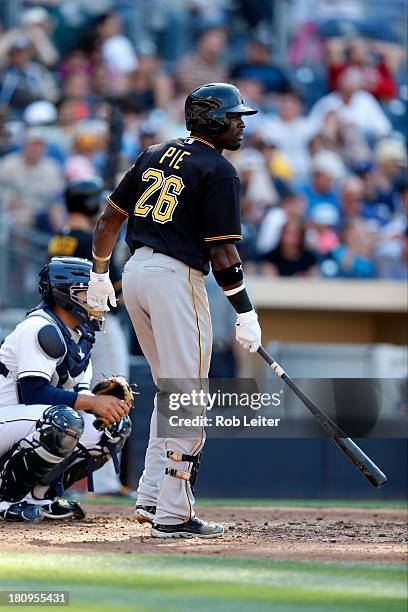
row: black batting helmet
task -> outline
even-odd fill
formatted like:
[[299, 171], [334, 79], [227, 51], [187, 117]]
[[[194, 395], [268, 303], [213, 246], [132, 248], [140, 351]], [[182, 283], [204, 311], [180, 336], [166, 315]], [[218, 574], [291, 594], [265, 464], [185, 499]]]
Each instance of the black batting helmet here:
[[226, 83], [214, 83], [201, 86], [189, 94], [185, 103], [185, 112], [186, 126], [189, 131], [197, 130], [202, 133], [210, 135], [217, 135], [227, 131], [230, 125], [228, 113], [238, 113], [242, 115], [251, 115], [257, 113], [258, 111], [244, 104], [240, 91], [233, 85]]
[[90, 272], [92, 268], [92, 262], [88, 260], [74, 257], [53, 257], [49, 263], [44, 266], [40, 272], [39, 290], [44, 302], [48, 305], [57, 305], [72, 313], [80, 322], [90, 325], [94, 331], [98, 331], [103, 328], [104, 320], [103, 312], [95, 311], [88, 306], [86, 299], [86, 293], [90, 278]]
[[65, 192], [65, 201], [68, 212], [78, 212], [90, 217], [94, 216], [99, 211], [99, 207], [102, 200], [102, 195], [104, 187], [104, 184], [102, 179], [98, 177], [93, 177], [86, 179], [82, 179], [71, 181], [67, 186]]

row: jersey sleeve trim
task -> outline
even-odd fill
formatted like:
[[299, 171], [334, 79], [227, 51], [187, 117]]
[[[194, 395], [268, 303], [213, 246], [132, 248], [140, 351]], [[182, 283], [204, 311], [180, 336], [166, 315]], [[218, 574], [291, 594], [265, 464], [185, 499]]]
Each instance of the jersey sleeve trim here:
[[225, 235], [221, 236], [209, 237], [204, 238], [205, 243], [206, 242], [210, 242], [224, 240], [232, 240], [230, 239], [240, 240], [242, 239], [242, 235], [234, 234], [230, 234], [232, 235]]
[[49, 382], [50, 382], [51, 378], [47, 373], [40, 371], [24, 371], [18, 373], [18, 377], [17, 378], [18, 380], [26, 377], [30, 377], [34, 376], [39, 378], [43, 378]]
[[129, 214], [112, 201], [110, 197], [108, 195], [107, 200], [108, 202], [112, 207], [120, 212], [127, 217], [129, 217]]

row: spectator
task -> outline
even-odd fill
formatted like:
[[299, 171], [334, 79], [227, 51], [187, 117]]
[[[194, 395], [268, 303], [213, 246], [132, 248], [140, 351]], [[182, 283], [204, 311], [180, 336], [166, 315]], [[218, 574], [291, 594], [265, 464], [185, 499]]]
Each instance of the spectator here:
[[302, 113], [302, 103], [299, 94], [293, 90], [279, 96], [278, 103], [278, 115], [268, 120], [265, 125], [262, 131], [266, 138], [271, 138], [286, 157], [294, 174], [298, 180], [303, 180], [308, 173], [310, 164], [310, 158], [308, 148], [308, 143], [312, 137], [317, 131], [315, 123], [309, 117], [305, 117]]
[[102, 59], [114, 78], [130, 72], [136, 69], [138, 65], [138, 60], [135, 51], [131, 42], [122, 32], [122, 23], [120, 17], [116, 12], [112, 11], [101, 15], [96, 19], [96, 30], [101, 42]]
[[90, 130], [83, 128], [76, 135], [73, 142], [73, 149], [71, 154], [67, 159], [64, 166], [64, 172], [65, 176], [68, 181], [74, 181], [91, 178], [96, 178], [98, 174], [97, 169], [93, 161], [93, 157], [100, 147], [100, 142], [97, 134]]
[[334, 249], [328, 258], [322, 263], [321, 270], [323, 275], [330, 277], [353, 278], [372, 278], [376, 276], [375, 266], [373, 259], [373, 249], [378, 240], [377, 234], [367, 232], [367, 227], [363, 220], [358, 218], [352, 218], [347, 220], [343, 226], [340, 236], [340, 245]]
[[16, 117], [21, 117], [24, 110], [31, 102], [42, 99], [55, 102], [58, 96], [58, 91], [54, 79], [49, 71], [36, 62], [32, 61], [32, 50], [30, 40], [26, 37], [21, 36], [15, 39], [8, 53], [8, 63], [0, 78], [0, 105], [9, 106]]
[[162, 68], [162, 63], [160, 58], [154, 55], [140, 54], [139, 63], [137, 69], [128, 75], [126, 86], [127, 95], [133, 98], [133, 103], [138, 106], [140, 110], [148, 111], [154, 108], [165, 108], [174, 94], [174, 90], [173, 81], [170, 76], [166, 74]]
[[227, 80], [227, 72], [221, 57], [226, 45], [226, 32], [223, 28], [217, 27], [205, 29], [200, 35], [197, 42], [197, 50], [183, 57], [176, 63], [175, 70], [175, 77], [181, 94], [186, 94], [193, 90], [204, 83], [219, 82], [223, 82]]
[[357, 129], [362, 137], [372, 140], [386, 136], [391, 131], [391, 125], [378, 102], [369, 92], [363, 90], [363, 81], [360, 72], [354, 68], [349, 68], [340, 75], [338, 82], [338, 90], [320, 98], [311, 109], [310, 118], [323, 128], [328, 113], [334, 111], [342, 125], [349, 129]]
[[391, 217], [396, 211], [396, 202], [397, 198], [396, 187], [398, 181], [407, 167], [407, 153], [406, 148], [402, 142], [395, 139], [388, 138], [382, 140], [377, 143], [374, 153], [375, 161], [375, 166], [374, 170], [366, 175], [366, 198], [368, 205], [366, 211], [366, 216], [376, 219], [379, 224], [388, 223]]
[[253, 223], [258, 223], [264, 215], [266, 209], [273, 205], [277, 199], [277, 195], [269, 176], [262, 154], [252, 149], [246, 148], [235, 157], [234, 164], [239, 174], [241, 183], [241, 210], [243, 221], [247, 221]]
[[48, 13], [43, 7], [36, 7], [27, 10], [23, 13], [21, 26], [17, 28], [13, 28], [2, 35], [0, 43], [0, 65], [3, 65], [7, 57], [8, 52], [13, 46], [16, 40], [22, 37], [27, 38], [32, 46], [33, 54], [37, 61], [47, 67], [53, 67], [57, 62], [59, 58], [59, 53], [51, 39], [52, 26], [52, 22]]
[[30, 128], [27, 133], [22, 151], [6, 155], [0, 162], [0, 179], [5, 197], [5, 207], [12, 222], [22, 226], [38, 226], [41, 216], [45, 215], [49, 224], [57, 230], [63, 221], [62, 207], [57, 204], [63, 189], [63, 179], [61, 169], [57, 162], [46, 156], [43, 132], [42, 128]]
[[356, 37], [349, 39], [344, 46], [344, 57], [341, 57], [341, 52], [338, 47], [338, 43], [337, 39], [327, 40], [328, 50], [328, 70], [329, 86], [330, 90], [337, 90], [341, 75], [351, 66], [360, 73], [362, 80], [364, 89], [372, 94], [379, 100], [384, 101], [389, 99], [395, 97], [397, 90], [396, 84], [389, 66], [387, 62], [387, 56], [381, 57], [379, 61], [375, 61], [371, 54], [367, 41], [360, 37]]
[[269, 209], [261, 222], [257, 238], [256, 248], [259, 255], [266, 253], [275, 249], [279, 241], [282, 229], [284, 225], [290, 216], [297, 216], [303, 218], [305, 211], [305, 199], [299, 194], [287, 191], [282, 197], [278, 205]]
[[270, 42], [259, 36], [253, 36], [247, 44], [246, 51], [246, 61], [240, 63], [233, 67], [230, 73], [230, 77], [234, 80], [247, 79], [258, 81], [262, 86], [264, 94], [287, 92], [291, 86], [288, 78], [282, 68], [272, 62], [270, 55]]
[[338, 210], [333, 204], [327, 203], [320, 203], [312, 209], [310, 220], [306, 234], [306, 242], [309, 248], [315, 253], [320, 256], [325, 256], [332, 251], [338, 246], [339, 242], [337, 234], [335, 230], [338, 224], [340, 216]]
[[329, 151], [320, 151], [313, 159], [311, 165], [311, 178], [310, 182], [306, 183], [301, 191], [306, 198], [307, 206], [307, 216], [309, 216], [314, 207], [322, 203], [329, 203], [339, 209], [339, 204], [338, 197], [334, 188], [336, 182], [341, 176], [344, 170], [340, 159], [333, 153]]
[[303, 220], [297, 216], [290, 216], [283, 226], [279, 242], [276, 248], [264, 254], [260, 257], [262, 273], [269, 276], [313, 276], [316, 272], [316, 256], [305, 245], [305, 228]]
[[364, 212], [364, 182], [357, 176], [352, 175], [345, 178], [341, 184], [340, 193], [340, 213], [343, 221], [351, 218], [362, 217]]

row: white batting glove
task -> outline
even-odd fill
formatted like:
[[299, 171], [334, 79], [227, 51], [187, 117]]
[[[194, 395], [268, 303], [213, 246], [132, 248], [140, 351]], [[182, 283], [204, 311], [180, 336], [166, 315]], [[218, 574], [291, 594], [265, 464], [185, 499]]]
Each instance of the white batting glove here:
[[236, 339], [245, 349], [249, 349], [250, 352], [256, 352], [261, 344], [261, 329], [258, 322], [258, 316], [254, 310], [244, 313], [240, 313], [237, 315], [236, 330]]
[[96, 310], [104, 312], [109, 311], [108, 298], [111, 306], [116, 307], [117, 305], [115, 293], [113, 286], [110, 280], [108, 272], [102, 274], [91, 271], [90, 274], [90, 280], [87, 292], [87, 303]]

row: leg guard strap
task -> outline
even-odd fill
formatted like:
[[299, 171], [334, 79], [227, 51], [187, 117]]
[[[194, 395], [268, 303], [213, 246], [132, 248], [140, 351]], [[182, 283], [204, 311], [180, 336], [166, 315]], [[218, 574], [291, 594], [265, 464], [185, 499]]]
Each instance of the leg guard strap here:
[[179, 470], [172, 468], [166, 468], [165, 473], [177, 478], [189, 481], [191, 486], [194, 486], [197, 476], [198, 471], [201, 463], [202, 451], [201, 451], [196, 455], [188, 455], [183, 453], [179, 453], [174, 451], [167, 451], [167, 458], [168, 458], [174, 461], [184, 461], [188, 462], [192, 464], [190, 472]]

